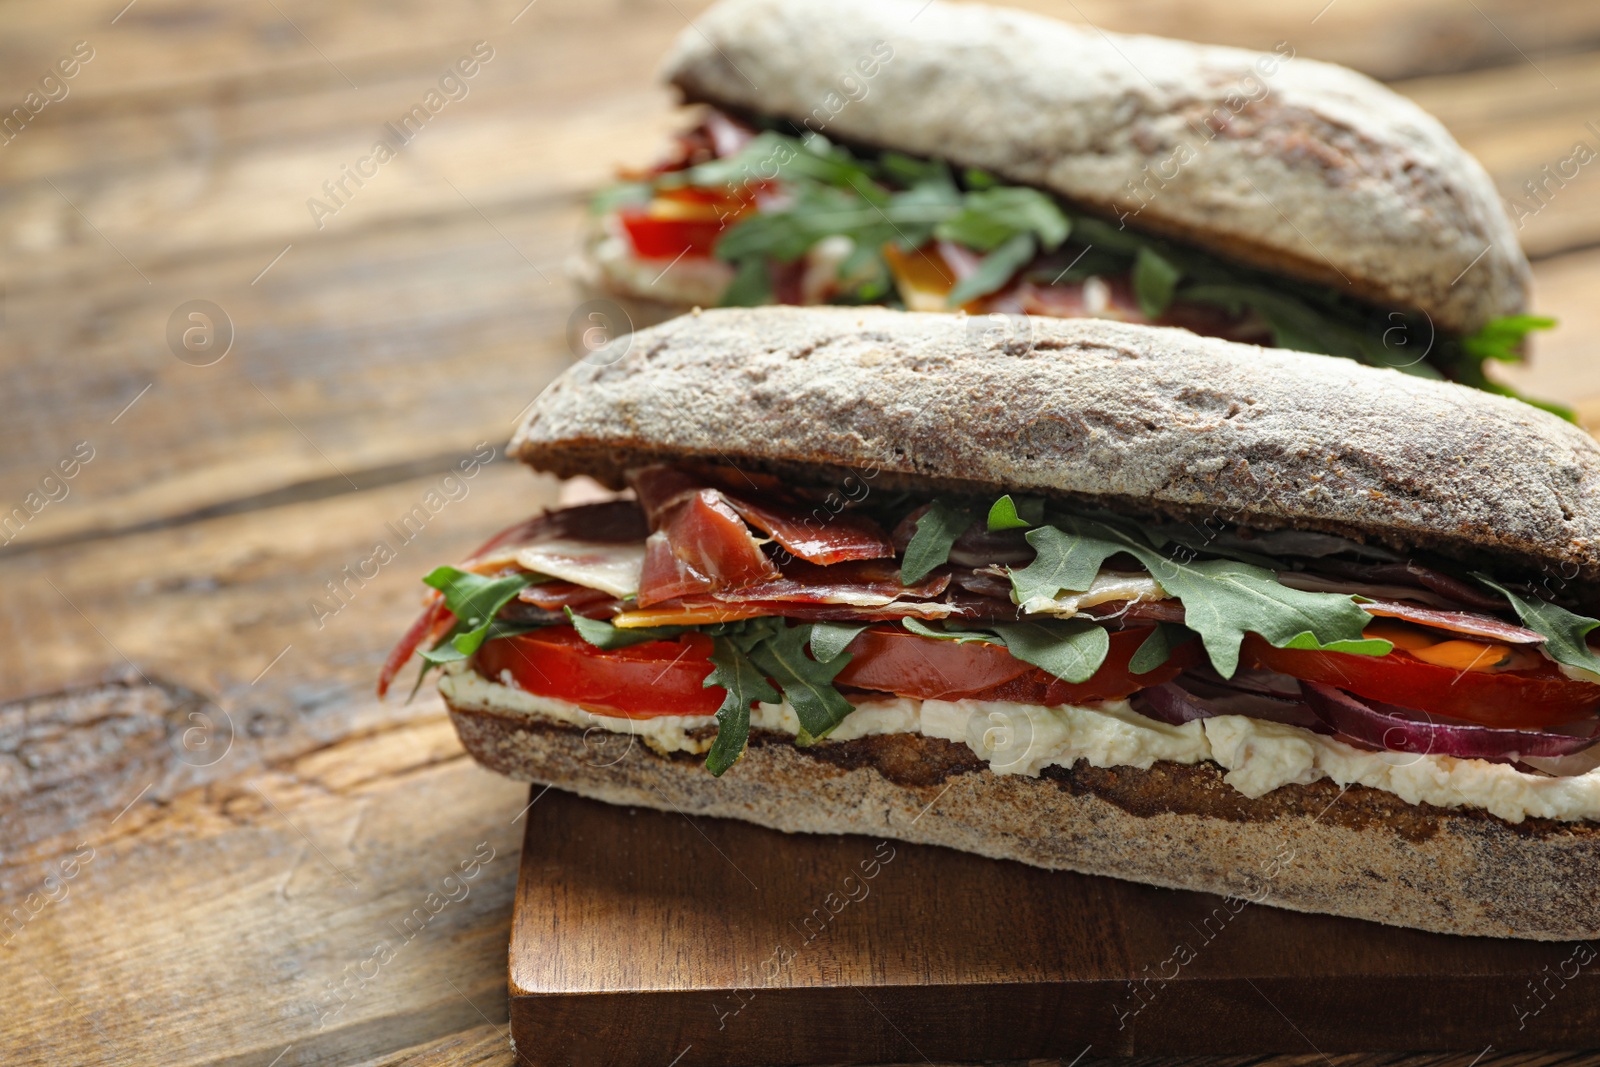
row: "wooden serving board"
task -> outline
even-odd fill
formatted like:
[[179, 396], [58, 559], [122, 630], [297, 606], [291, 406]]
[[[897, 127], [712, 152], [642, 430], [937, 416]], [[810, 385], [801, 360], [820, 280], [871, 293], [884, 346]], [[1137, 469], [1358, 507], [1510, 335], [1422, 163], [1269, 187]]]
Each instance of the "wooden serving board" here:
[[535, 786], [528, 815], [510, 943], [511, 1027], [520, 1062], [581, 1067], [698, 1067], [744, 1064], [1010, 1060], [1160, 1053], [1327, 1053], [1391, 1049], [1571, 1048], [1600, 1044], [1600, 950], [1581, 944], [1457, 938], [1338, 918], [1298, 914], [1246, 901], [1037, 869], [939, 848], [850, 836], [788, 835], [743, 823], [603, 804]]

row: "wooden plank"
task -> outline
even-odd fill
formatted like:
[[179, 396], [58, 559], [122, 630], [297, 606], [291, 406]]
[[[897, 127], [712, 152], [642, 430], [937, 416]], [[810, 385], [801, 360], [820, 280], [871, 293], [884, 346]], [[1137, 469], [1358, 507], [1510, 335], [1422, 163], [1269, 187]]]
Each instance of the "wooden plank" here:
[[[180, 0], [143, 0], [112, 26], [104, 5], [74, 0], [67, 4], [13, 4], [16, 17], [0, 50], [12, 86], [27, 84], [29, 63], [82, 36], [96, 34], [109, 42], [106, 69], [119, 83], [139, 87], [191, 80], [225, 80], [242, 72], [318, 66], [345, 85], [334, 64], [359, 85], [388, 56], [417, 48], [419, 41], [456, 40], [577, 22], [599, 37], [611, 26], [662, 19], [679, 23], [706, 6], [705, 0], [602, 0], [588, 7], [543, 3], [512, 26], [508, 22], [524, 7], [520, 0], [431, 10], [407, 9], [404, 19], [373, 2], [338, 5], [283, 4], [283, 10]], [[1165, 0], [1119, 3], [1114, 0], [1011, 0], [1011, 5], [1123, 32], [1148, 33], [1270, 49], [1276, 41], [1291, 40], [1306, 54], [1345, 63], [1384, 79], [1512, 63], [1523, 52], [1537, 56], [1600, 46], [1600, 15], [1583, 0], [1549, 0], [1536, 6], [1489, 0], [1468, 6], [1446, 0], [1315, 0], [1287, 5], [1266, 0], [1196, 4]]]
[[[1519, 239], [1531, 257], [1540, 257], [1600, 243], [1600, 55], [1589, 53], [1530, 61], [1519, 59], [1508, 66], [1461, 76], [1424, 79], [1399, 83], [1396, 88], [1439, 117], [1464, 146], [1480, 160], [1493, 177], [1518, 227]], [[1574, 151], [1581, 142], [1588, 152]]]
[[1575, 407], [1588, 430], [1600, 433], [1600, 360], [1594, 359], [1594, 339], [1600, 335], [1600, 307], [1593, 298], [1600, 281], [1600, 250], [1590, 250], [1539, 261], [1535, 265], [1535, 308], [1559, 320], [1556, 328], [1536, 335], [1531, 345], [1531, 359], [1524, 365], [1491, 367], [1495, 376], [1534, 396], [1557, 400]]
[[[1401, 1047], [1455, 1049], [1584, 1047], [1600, 1027], [1600, 977], [1581, 974], [1572, 945], [1454, 937], [1252, 905], [1250, 900], [1162, 889], [990, 860], [950, 850], [854, 836], [786, 834], [734, 821], [615, 807], [533, 787], [511, 938], [510, 988], [513, 1035], [535, 1066], [646, 1067], [673, 1060], [687, 1067], [721, 1067], [749, 1063], [1073, 1058], [1092, 1049], [1105, 1054], [1332, 1053]], [[1531, 996], [1546, 968], [1562, 972], [1546, 996]]]
[[[77, 808], [71, 831], [36, 845], [34, 859], [0, 866], [0, 895], [12, 920], [0, 952], [13, 1001], [31, 1007], [0, 1018], [0, 1041], [10, 1063], [319, 1064], [361, 1061], [506, 1019], [502, 963], [519, 828], [512, 824], [524, 791], [475, 767], [462, 753], [432, 697], [407, 722], [173, 793], [128, 791], [129, 810]], [[460, 1048], [443, 1062], [483, 1062], [476, 1040]], [[117, 735], [89, 722], [78, 727], [105, 748]], [[34, 705], [35, 725], [50, 721], [51, 709]]]
[[[67, 502], [42, 511], [19, 540], [23, 545], [133, 528], [269, 494], [325, 492], [346, 482], [366, 487], [415, 469], [438, 469], [482, 439], [499, 440], [504, 382], [517, 381], [529, 398], [568, 358], [562, 335], [574, 300], [560, 275], [581, 223], [580, 199], [620, 161], [648, 159], [673, 120], [666, 96], [645, 75], [684, 19], [668, 6], [646, 5], [620, 41], [597, 30], [616, 11], [557, 5], [537, 9], [540, 31], [507, 38], [472, 90], [319, 232], [304, 202], [432, 79], [457, 42], [403, 52], [374, 41], [383, 59], [362, 91], [289, 65], [282, 84], [245, 64], [218, 93], [194, 79], [138, 82], [133, 72], [105, 66], [106, 90], [88, 83], [6, 150], [24, 184], [0, 209], [0, 225], [17, 234], [22, 254], [0, 266], [9, 293], [2, 388], [13, 398], [12, 445], [0, 459], [0, 502], [14, 508], [79, 440], [108, 442]], [[234, 351], [215, 368], [187, 367], [166, 351], [166, 322], [180, 302], [210, 299], [226, 310], [237, 332]], [[1503, 183], [1534, 169], [1587, 104], [1583, 59], [1549, 68], [1568, 86], [1560, 120], [1490, 152]], [[1473, 93], [1476, 76], [1411, 87], [1441, 109], [1459, 94], [1481, 107], [1517, 105], [1497, 129], [1543, 113], [1538, 72], [1528, 66]], [[1531, 245], [1581, 243], [1600, 231], [1600, 200], [1576, 184], [1527, 228]], [[175, 30], [249, 40], [232, 13]], [[111, 430], [109, 420], [151, 383], [155, 387]], [[55, 371], [68, 350], [80, 369], [69, 381]], [[224, 425], [234, 443], [220, 450], [209, 439]], [[455, 23], [424, 27], [447, 39]], [[194, 45], [172, 43], [187, 59]]]
[[[503, 957], [524, 789], [479, 769], [465, 758], [434, 694], [380, 704], [368, 694], [382, 652], [415, 609], [420, 572], [467, 551], [489, 527], [552, 501], [552, 485], [506, 466], [482, 470], [463, 497], [449, 503], [320, 629], [306, 603], [439, 479], [18, 556], [0, 562], [9, 589], [3, 624], [14, 650], [0, 669], [3, 698], [113, 671], [122, 679], [106, 687], [0, 705], [0, 927], [0, 965], [18, 1002], [36, 1008], [0, 1019], [8, 1063], [90, 1062], [265, 1065], [377, 1062], [484, 1063], [505, 1062]], [[471, 881], [446, 884], [482, 841], [495, 852]], [[459, 897], [433, 911], [432, 892]], [[386, 940], [394, 959], [369, 963]], [[66, 879], [62, 863], [84, 856]]]

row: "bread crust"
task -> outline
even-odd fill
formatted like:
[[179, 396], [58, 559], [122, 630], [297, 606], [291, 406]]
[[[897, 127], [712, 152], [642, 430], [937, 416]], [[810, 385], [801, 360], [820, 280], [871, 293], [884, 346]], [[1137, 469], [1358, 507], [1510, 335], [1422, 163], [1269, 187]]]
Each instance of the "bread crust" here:
[[719, 779], [708, 774], [700, 756], [659, 754], [623, 734], [602, 736], [540, 718], [451, 706], [451, 718], [464, 745], [478, 763], [512, 778], [554, 786], [606, 802], [744, 820], [787, 832], [858, 833], [942, 846], [1042, 867], [1109, 876], [1171, 888], [1226, 894], [1293, 910], [1339, 915], [1445, 933], [1544, 940], [1585, 939], [1600, 935], [1600, 890], [1586, 874], [1600, 858], [1600, 827], [1533, 819], [1514, 825], [1484, 813], [1413, 805], [1381, 791], [1322, 782], [1284, 786], [1259, 799], [1246, 798], [1223, 783], [1220, 767], [1158, 763], [1149, 770], [1051, 767], [1039, 778], [993, 774], [964, 745], [915, 735], [883, 735], [798, 749], [788, 736], [757, 730], [742, 761]]
[[1490, 178], [1437, 121], [1416, 105], [1362, 74], [1326, 63], [1152, 37], [1110, 34], [1016, 11], [936, 0], [722, 0], [680, 36], [662, 71], [689, 101], [789, 120], [837, 139], [952, 161], [1055, 193], [1082, 209], [1200, 244], [1237, 260], [1344, 289], [1386, 308], [1420, 309], [1445, 331], [1470, 333], [1494, 317], [1522, 312], [1527, 304], [1530, 270]]
[[1600, 573], [1600, 445], [1576, 427], [1513, 399], [1339, 359], [1237, 344], [1177, 330], [1092, 320], [992, 319], [869, 308], [769, 307], [698, 312], [632, 335], [623, 355], [570, 368], [532, 406], [511, 445], [512, 454], [558, 476], [586, 474], [618, 487], [627, 468], [649, 462], [698, 459], [778, 472], [820, 485], [915, 483], [925, 491], [1033, 492], [1265, 527], [1296, 526], [1350, 533], [1543, 571], [1581, 593]]

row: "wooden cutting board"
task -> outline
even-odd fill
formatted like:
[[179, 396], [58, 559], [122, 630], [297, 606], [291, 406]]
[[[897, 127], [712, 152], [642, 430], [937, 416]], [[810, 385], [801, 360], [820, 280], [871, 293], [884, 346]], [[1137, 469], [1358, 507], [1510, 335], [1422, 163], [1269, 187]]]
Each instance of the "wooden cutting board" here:
[[509, 979], [513, 1038], [529, 1064], [626, 1067], [1074, 1058], [1092, 1046], [1096, 1054], [1289, 1052], [1324, 1053], [1390, 1049], [1574, 1048], [1600, 1046], [1600, 951], [1586, 944], [1456, 938], [1331, 917], [1297, 914], [1245, 901], [1036, 869], [933, 847], [849, 836], [788, 835], [739, 822], [617, 807], [535, 787], [529, 809], [510, 944]]

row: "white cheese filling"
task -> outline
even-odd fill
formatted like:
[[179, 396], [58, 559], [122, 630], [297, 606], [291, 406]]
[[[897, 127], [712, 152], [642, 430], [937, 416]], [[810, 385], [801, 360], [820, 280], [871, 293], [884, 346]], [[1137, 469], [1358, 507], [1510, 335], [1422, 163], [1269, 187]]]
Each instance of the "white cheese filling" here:
[[[1564, 820], [1600, 819], [1600, 769], [1567, 777], [1535, 776], [1505, 764], [1443, 756], [1366, 751], [1300, 728], [1230, 714], [1173, 726], [1138, 715], [1125, 700], [1090, 706], [1051, 707], [977, 700], [941, 701], [891, 697], [862, 703], [829, 738], [840, 742], [873, 734], [910, 733], [964, 743], [996, 773], [1036, 776], [1047, 766], [1070, 766], [1081, 759], [1096, 767], [1126, 766], [1147, 769], [1159, 759], [1189, 765], [1211, 759], [1227, 771], [1223, 781], [1250, 798], [1260, 797], [1281, 786], [1327, 778], [1341, 786], [1357, 784], [1383, 790], [1412, 803], [1478, 808], [1515, 824], [1530, 816]], [[446, 667], [439, 689], [456, 707], [539, 717], [594, 731], [635, 736], [659, 752], [705, 752], [712, 743], [714, 716], [664, 716], [636, 719], [597, 715], [565, 701], [533, 695], [508, 683], [491, 681], [460, 662]], [[799, 720], [786, 704], [759, 704], [752, 710], [751, 727], [796, 734]]]

